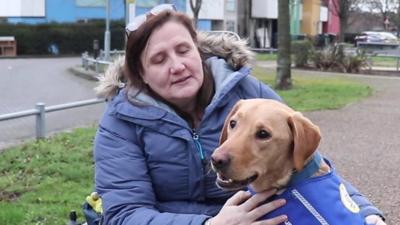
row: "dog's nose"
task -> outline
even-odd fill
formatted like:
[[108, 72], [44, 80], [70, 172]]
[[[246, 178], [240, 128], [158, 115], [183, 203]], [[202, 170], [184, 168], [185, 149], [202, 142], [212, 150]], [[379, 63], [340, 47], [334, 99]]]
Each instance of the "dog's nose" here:
[[222, 171], [226, 169], [229, 165], [231, 160], [229, 156], [221, 158], [215, 156], [211, 156], [211, 161], [213, 168], [214, 168], [219, 171]]

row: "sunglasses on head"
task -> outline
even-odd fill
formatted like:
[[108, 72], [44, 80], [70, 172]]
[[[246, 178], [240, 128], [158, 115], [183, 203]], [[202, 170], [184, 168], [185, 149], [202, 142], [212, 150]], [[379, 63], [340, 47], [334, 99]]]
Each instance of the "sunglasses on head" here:
[[172, 4], [162, 4], [154, 7], [147, 13], [136, 17], [127, 25], [125, 29], [127, 37], [129, 37], [130, 33], [135, 31], [136, 30], [145, 22], [146, 22], [148, 14], [149, 15], [157, 15], [165, 11], [176, 11], [176, 9], [174, 5]]

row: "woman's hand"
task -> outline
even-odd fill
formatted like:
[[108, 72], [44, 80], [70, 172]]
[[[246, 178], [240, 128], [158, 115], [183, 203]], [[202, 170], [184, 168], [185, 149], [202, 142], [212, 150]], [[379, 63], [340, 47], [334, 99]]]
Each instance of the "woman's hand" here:
[[283, 215], [267, 220], [255, 221], [264, 215], [282, 206], [286, 203], [284, 199], [279, 199], [265, 204], [259, 205], [269, 197], [273, 195], [277, 191], [268, 191], [256, 194], [252, 196], [251, 193], [243, 191], [239, 191], [228, 200], [217, 215], [209, 220], [206, 224], [215, 225], [276, 225], [281, 223], [287, 220], [287, 215]]
[[368, 224], [381, 225], [386, 225], [386, 224], [382, 219], [380, 216], [376, 215], [370, 215], [365, 218], [365, 222]]

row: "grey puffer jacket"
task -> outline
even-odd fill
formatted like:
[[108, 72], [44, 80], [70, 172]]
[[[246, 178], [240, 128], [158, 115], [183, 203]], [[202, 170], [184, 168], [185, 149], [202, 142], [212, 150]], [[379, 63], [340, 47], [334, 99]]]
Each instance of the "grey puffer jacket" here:
[[[199, 36], [200, 49], [204, 53], [210, 53], [219, 57], [209, 57], [206, 62], [214, 76], [216, 92], [211, 102], [207, 107], [198, 128], [194, 130], [168, 106], [143, 93], [136, 95], [131, 94], [134, 90], [123, 87], [122, 70], [123, 59], [119, 59], [115, 64], [110, 67], [97, 90], [102, 96], [108, 99], [107, 107], [99, 126], [94, 145], [96, 191], [100, 194], [103, 200], [104, 224], [133, 225], [139, 224], [164, 225], [172, 224], [187, 225], [201, 225], [208, 217], [216, 215], [224, 203], [233, 193], [220, 190], [215, 184], [216, 175], [209, 169], [208, 162], [211, 154], [218, 144], [219, 136], [226, 116], [235, 103], [240, 99], [259, 98], [281, 99], [273, 90], [250, 75], [250, 69], [245, 65], [249, 62], [251, 53], [243, 42], [217, 36]], [[364, 208], [374, 209], [365, 199], [361, 197]], [[358, 192], [352, 188], [347, 189], [358, 196]]]

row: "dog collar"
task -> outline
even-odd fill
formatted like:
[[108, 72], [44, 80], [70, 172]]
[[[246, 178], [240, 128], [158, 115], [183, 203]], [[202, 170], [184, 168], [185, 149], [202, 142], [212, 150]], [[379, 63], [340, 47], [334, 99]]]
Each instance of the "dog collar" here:
[[291, 186], [306, 179], [310, 177], [318, 171], [320, 167], [320, 164], [322, 160], [322, 156], [317, 152], [313, 154], [313, 158], [309, 161], [301, 171], [294, 171], [292, 175], [288, 184], [288, 186]]

